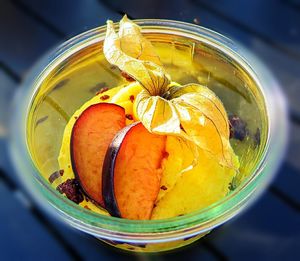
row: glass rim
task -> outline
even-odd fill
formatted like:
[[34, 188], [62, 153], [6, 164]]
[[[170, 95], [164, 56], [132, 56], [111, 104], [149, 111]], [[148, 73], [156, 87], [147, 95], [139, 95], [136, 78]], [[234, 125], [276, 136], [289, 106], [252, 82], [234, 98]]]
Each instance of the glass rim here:
[[[70, 39], [42, 58], [33, 68], [27, 76], [15, 99], [14, 114], [11, 124], [10, 152], [18, 173], [26, 187], [40, 205], [45, 208], [45, 203], [40, 197], [45, 197], [50, 204], [56, 209], [65, 221], [78, 229], [99, 237], [118, 240], [135, 240], [141, 242], [152, 240], [157, 242], [168, 238], [177, 239], [201, 232], [206, 232], [230, 219], [243, 209], [260, 194], [272, 178], [274, 173], [278, 167], [285, 150], [287, 138], [287, 114], [286, 103], [277, 81], [268, 69], [251, 53], [239, 44], [220, 34], [209, 29], [200, 26], [178, 21], [154, 19], [143, 19], [134, 21], [142, 26], [142, 32], [167, 32], [171, 34], [177, 34], [184, 37], [191, 37], [199, 41], [205, 41], [224, 53], [235, 61], [247, 71], [260, 87], [267, 111], [268, 125], [268, 137], [260, 159], [253, 173], [240, 185], [234, 191], [215, 203], [203, 209], [181, 216], [166, 219], [141, 221], [137, 220], [130, 220], [101, 215], [82, 208], [69, 200], [58, 192], [40, 175], [31, 158], [26, 135], [28, 112], [40, 83], [48, 74], [53, 66], [84, 47], [103, 40], [106, 26], [98, 27], [85, 32]], [[29, 181], [31, 175], [35, 178], [36, 185]], [[30, 173], [23, 176], [21, 172]], [[276, 107], [272, 102], [277, 101]], [[255, 65], [256, 70], [252, 69]]]

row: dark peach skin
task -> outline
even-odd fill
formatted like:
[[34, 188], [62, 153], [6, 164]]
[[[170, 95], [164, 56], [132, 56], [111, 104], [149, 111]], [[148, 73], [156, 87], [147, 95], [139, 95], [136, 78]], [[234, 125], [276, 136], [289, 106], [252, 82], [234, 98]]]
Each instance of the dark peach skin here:
[[72, 167], [75, 174], [78, 179], [85, 194], [102, 206], [104, 206], [104, 202], [102, 196], [102, 168], [106, 152], [114, 137], [126, 124], [125, 109], [117, 105], [108, 103], [100, 103], [98, 104], [92, 105], [82, 112], [82, 113], [76, 121], [73, 127], [71, 138], [71, 148], [70, 146]]
[[105, 207], [112, 216], [120, 217], [129, 219], [142, 220], [150, 219], [151, 215], [160, 187], [160, 183], [162, 172], [161, 166], [165, 151], [166, 136], [158, 135], [150, 133], [141, 123], [133, 123], [120, 131], [114, 139], [108, 149], [103, 166], [103, 181], [102, 188]]

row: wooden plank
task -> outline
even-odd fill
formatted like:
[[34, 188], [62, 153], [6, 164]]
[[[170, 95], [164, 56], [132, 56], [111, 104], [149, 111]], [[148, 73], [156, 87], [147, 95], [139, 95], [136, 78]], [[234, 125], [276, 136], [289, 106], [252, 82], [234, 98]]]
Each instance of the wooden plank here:
[[47, 259], [58, 260], [72, 260], [72, 258], [61, 246], [30, 213], [14, 196], [11, 191], [8, 190], [0, 180], [0, 201], [1, 205], [0, 226], [1, 235], [0, 242], [1, 260], [43, 260]]
[[9, 112], [10, 112], [10, 108], [12, 101], [14, 93], [16, 90], [16, 82], [14, 78], [8, 75], [6, 71], [0, 66], [0, 81], [1, 85], [0, 94], [0, 153], [1, 157], [0, 158], [0, 168], [6, 175], [12, 177], [10, 178], [16, 179], [16, 176], [8, 155], [7, 140], [9, 133], [8, 124], [11, 116]]
[[0, 60], [8, 66], [19, 75], [24, 73], [38, 58], [50, 48], [57, 44], [60, 38], [55, 35], [37, 23], [31, 18], [27, 16], [19, 10], [8, 1], [4, 1], [1, 5], [0, 12], [0, 33], [1, 37], [0, 46]]
[[300, 195], [299, 191], [300, 177], [300, 164], [299, 159], [300, 137], [299, 135], [300, 131], [300, 125], [291, 124], [291, 128], [289, 137], [290, 137], [289, 145], [288, 150], [286, 154], [285, 161], [280, 170], [278, 176], [274, 181], [273, 185], [275, 189], [276, 194], [276, 189], [280, 189], [279, 194], [282, 193], [289, 199], [294, 203], [295, 207], [299, 206], [299, 214], [300, 212]]
[[107, 245], [102, 243], [97, 239], [82, 232], [76, 230], [67, 225], [62, 223], [55, 220], [51, 221], [58, 230], [60, 234], [64, 239], [67, 242], [76, 250], [83, 260], [106, 260], [111, 261], [115, 260], [126, 261], [134, 260], [138, 259], [138, 255], [126, 253], [111, 247]]
[[84, 1], [78, 0], [69, 0], [61, 1], [59, 4], [55, 1], [45, 1], [33, 0], [29, 1], [23, 0], [13, 0], [15, 6], [21, 10], [29, 15], [33, 15], [32, 14], [40, 16], [49, 24], [54, 27], [58, 30], [63, 32], [69, 37], [98, 26], [105, 24], [107, 19], [111, 19], [116, 21], [120, 20], [120, 14], [107, 8], [105, 5], [99, 4], [99, 1], [95, 0]]
[[298, 0], [283, 0], [283, 2], [285, 2], [288, 6], [289, 4], [291, 8], [294, 8], [298, 11], [300, 11], [300, 1]]
[[202, 238], [194, 243], [181, 249], [170, 251], [172, 252], [168, 253], [153, 254], [153, 258], [156, 260], [168, 260], [180, 261], [182, 260], [189, 261], [202, 260], [200, 261], [213, 260], [223, 260], [227, 258], [220, 252], [214, 248], [212, 248], [210, 244], [208, 246], [207, 243]]
[[227, 1], [191, 0], [200, 8], [204, 8], [227, 20], [238, 27], [249, 33], [265, 40], [276, 46], [280, 50], [300, 59], [300, 51], [299, 47], [300, 41], [300, 36], [299, 32], [300, 28], [300, 16], [296, 9], [293, 8], [283, 1], [279, 0], [265, 1], [256, 0], [250, 1], [242, 0], [244, 1], [231, 0]]
[[279, 199], [270, 193], [267, 193], [250, 209], [242, 216], [223, 226], [211, 234], [210, 238], [210, 242], [217, 247], [218, 247], [232, 260], [299, 260], [300, 256], [300, 215]]
[[16, 84], [14, 80], [5, 73], [0, 66], [0, 79], [1, 85], [0, 106], [0, 139], [8, 134], [7, 126], [9, 118], [9, 108], [11, 105], [12, 100], [15, 89]]

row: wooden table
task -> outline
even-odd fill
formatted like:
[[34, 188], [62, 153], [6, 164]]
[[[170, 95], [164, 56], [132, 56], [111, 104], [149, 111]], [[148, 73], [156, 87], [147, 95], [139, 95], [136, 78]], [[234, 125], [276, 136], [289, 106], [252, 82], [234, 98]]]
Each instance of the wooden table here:
[[[68, 0], [62, 1], [48, 0], [44, 1], [34, 0], [2, 0], [0, 7], [0, 158], [0, 260], [167, 260], [300, 260], [300, 97], [300, 0], [246, 1], [230, 0], [225, 1], [193, 0], [186, 1], [170, 0], [135, 1], [131, 0]], [[290, 112], [290, 139], [288, 152], [277, 177], [261, 199], [245, 214], [217, 229], [203, 240], [195, 243], [189, 247], [174, 253], [145, 256], [123, 253], [109, 247], [88, 236], [61, 225], [47, 217], [33, 204], [18, 182], [7, 154], [7, 131], [5, 127], [9, 115], [5, 113], [22, 78], [34, 63], [44, 52], [71, 37], [88, 29], [104, 24], [107, 19], [118, 21], [125, 12], [132, 18], [167, 18], [199, 24], [217, 31], [239, 41], [249, 48], [266, 63], [280, 81], [289, 102]]]

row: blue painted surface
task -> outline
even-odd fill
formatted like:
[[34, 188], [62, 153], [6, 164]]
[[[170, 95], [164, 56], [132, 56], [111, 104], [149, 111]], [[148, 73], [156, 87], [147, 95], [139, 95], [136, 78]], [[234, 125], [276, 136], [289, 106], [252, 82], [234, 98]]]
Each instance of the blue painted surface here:
[[40, 56], [42, 54], [52, 47], [59, 41], [59, 38], [51, 32], [50, 32], [41, 25], [36, 22], [14, 6], [10, 1], [4, 1], [4, 3], [1, 2], [0, 15], [1, 19], [0, 28], [1, 41], [0, 42], [0, 60], [10, 66], [16, 73], [21, 74], [25, 73], [30, 67]]
[[220, 228], [216, 233], [212, 235], [211, 241], [224, 252], [225, 255], [232, 260], [300, 260], [300, 212], [293, 209], [271, 193], [267, 193], [264, 197], [259, 200], [254, 207], [247, 211], [244, 215]]
[[69, 255], [61, 246], [35, 218], [31, 214], [16, 198], [14, 193], [13, 193], [0, 181], [0, 203], [1, 207], [0, 224], [1, 237], [0, 244], [0, 252], [1, 260], [45, 260], [45, 258], [48, 260], [72, 260]]
[[[274, 181], [274, 186], [284, 193], [299, 206], [299, 212], [300, 210], [300, 192], [299, 188], [300, 182], [300, 159], [299, 155], [300, 143], [300, 125], [292, 124], [290, 130], [290, 140], [286, 159], [284, 163], [279, 171], [279, 175], [277, 177]], [[300, 217], [300, 212], [299, 215]]]
[[5, 175], [9, 176], [16, 181], [16, 175], [12, 166], [10, 159], [8, 155], [7, 142], [7, 137], [9, 133], [8, 127], [7, 127], [9, 120], [10, 114], [6, 112], [8, 111], [11, 105], [11, 101], [15, 91], [17, 87], [15, 81], [4, 71], [0, 69], [0, 170], [4, 171]]
[[52, 25], [67, 36], [75, 35], [85, 31], [92, 28], [105, 24], [107, 19], [110, 19], [118, 21], [121, 17], [121, 15], [116, 13], [115, 11], [111, 10], [104, 5], [100, 5], [97, 0], [90, 0], [86, 1], [76, 0], [52, 1], [45, 1], [33, 0], [29, 1], [19, 0], [15, 1], [17, 8], [28, 8], [42, 17], [51, 25]]
[[251, 34], [257, 35], [263, 38], [273, 41], [300, 56], [299, 43], [300, 45], [300, 36], [299, 32], [300, 28], [300, 18], [298, 9], [293, 8], [284, 1], [280, 0], [267, 0], [263, 1], [257, 0], [250, 1], [244, 0], [239, 1], [231, 0], [224, 1], [220, 0], [211, 1], [207, 0], [191, 0], [194, 2], [201, 8], [201, 7], [209, 10], [213, 12], [217, 15], [226, 17], [229, 20], [246, 30]]
[[[300, 104], [299, 100], [300, 88], [300, 10], [298, 0], [244, 1], [169, 0], [163, 1], [153, 0], [148, 2], [132, 0], [90, 0], [86, 1], [74, 0], [57, 1], [51, 0], [40, 1], [36, 0], [7, 0], [1, 3], [0, 14], [0, 124], [5, 124], [5, 111], [18, 84], [15, 76], [22, 76], [43, 53], [60, 42], [71, 36], [96, 26], [103, 25], [107, 19], [119, 20], [122, 13], [127, 13], [134, 18], [165, 18], [192, 22], [196, 19], [202, 25], [220, 32], [241, 42], [266, 62], [281, 82], [289, 101], [289, 107], [300, 116]], [[278, 176], [274, 181], [271, 189], [267, 191], [257, 204], [243, 215], [216, 230], [203, 241], [198, 242], [189, 247], [174, 253], [145, 256], [124, 254], [102, 244], [88, 236], [73, 230], [47, 218], [28, 202], [26, 196], [22, 196], [7, 155], [5, 138], [0, 138], [0, 198], [2, 207], [0, 211], [0, 260], [67, 260], [71, 259], [96, 260], [132, 260], [136, 259], [167, 260], [217, 260], [221, 259], [236, 260], [300, 260], [300, 213], [297, 207], [300, 202], [299, 186], [300, 182], [300, 122], [292, 122], [291, 140], [287, 156]]]

